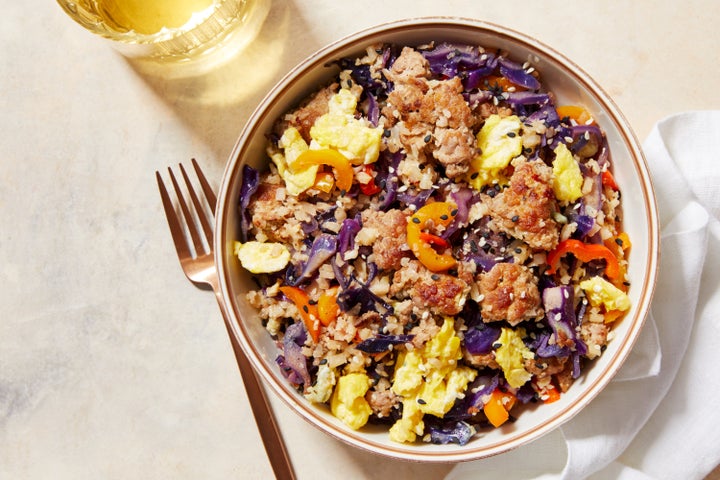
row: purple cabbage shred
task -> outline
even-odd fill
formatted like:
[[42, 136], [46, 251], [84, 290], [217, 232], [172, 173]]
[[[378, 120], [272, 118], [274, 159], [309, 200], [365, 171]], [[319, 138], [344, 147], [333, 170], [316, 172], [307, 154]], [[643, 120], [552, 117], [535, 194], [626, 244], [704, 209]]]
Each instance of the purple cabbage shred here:
[[361, 351], [372, 354], [385, 352], [391, 349], [391, 346], [403, 344], [412, 341], [415, 335], [392, 335], [378, 334], [375, 336], [364, 340], [357, 345], [356, 348]]
[[307, 338], [307, 334], [303, 322], [297, 322], [287, 327], [283, 341], [283, 355], [278, 356], [276, 361], [281, 368], [281, 370], [291, 383], [304, 386], [304, 388], [308, 388], [312, 383], [307, 364], [307, 359], [302, 352], [302, 348]]
[[246, 242], [248, 238], [248, 234], [251, 224], [251, 220], [248, 208], [250, 201], [252, 197], [259, 187], [259, 172], [249, 165], [245, 165], [243, 168], [242, 182], [239, 197], [239, 207], [241, 214], [240, 237], [242, 242]]

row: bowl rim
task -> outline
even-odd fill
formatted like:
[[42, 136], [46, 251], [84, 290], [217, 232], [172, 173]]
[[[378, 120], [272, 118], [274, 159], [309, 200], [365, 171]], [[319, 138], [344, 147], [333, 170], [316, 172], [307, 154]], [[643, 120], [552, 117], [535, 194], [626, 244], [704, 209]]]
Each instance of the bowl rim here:
[[[465, 17], [449, 16], [422, 16], [390, 21], [359, 30], [332, 42], [317, 50], [288, 71], [268, 92], [248, 119], [228, 159], [218, 196], [214, 243], [219, 284], [223, 305], [229, 315], [232, 332], [251, 362], [257, 374], [266, 381], [287, 406], [318, 429], [346, 443], [383, 456], [421, 462], [442, 463], [472, 461], [506, 452], [531, 442], [554, 430], [572, 418], [590, 403], [609, 383], [628, 357], [648, 316], [659, 268], [660, 238], [657, 204], [647, 162], [637, 139], [625, 117], [609, 95], [585, 71], [563, 54], [531, 36], [492, 22]], [[227, 197], [234, 177], [244, 164], [243, 157], [249, 139], [262, 132], [256, 132], [266, 115], [273, 100], [282, 94], [297, 78], [334, 58], [333, 54], [372, 35], [433, 27], [456, 28], [489, 34], [507, 39], [532, 52], [539, 52], [560, 65], [572, 77], [586, 88], [609, 114], [628, 150], [629, 157], [638, 172], [648, 226], [647, 236], [648, 254], [643, 275], [647, 282], [633, 310], [635, 316], [622, 320], [632, 322], [625, 339], [607, 365], [590, 386], [584, 390], [568, 408], [558, 412], [531, 428], [493, 443], [473, 447], [472, 442], [459, 450], [431, 451], [400, 444], [396, 446], [371, 442], [355, 432], [340, 431], [318, 416], [311, 413], [312, 405], [302, 405], [280, 385], [276, 384], [274, 375], [262, 361], [256, 348], [246, 337], [240, 325], [241, 316], [229, 287], [231, 269], [225, 265], [223, 252], [227, 247], [225, 239], [228, 215], [236, 215], [236, 200]]]

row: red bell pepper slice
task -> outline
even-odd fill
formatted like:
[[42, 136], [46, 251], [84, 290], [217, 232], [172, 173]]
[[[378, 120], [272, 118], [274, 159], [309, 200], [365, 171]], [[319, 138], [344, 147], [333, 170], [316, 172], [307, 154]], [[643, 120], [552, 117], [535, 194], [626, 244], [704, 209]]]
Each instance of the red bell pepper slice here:
[[615, 279], [619, 277], [620, 273], [620, 267], [617, 258], [610, 249], [601, 244], [588, 244], [575, 239], [568, 239], [559, 243], [555, 249], [547, 254], [547, 262], [549, 267], [546, 273], [554, 274], [558, 268], [561, 258], [568, 253], [572, 254], [579, 260], [585, 263], [594, 260], [601, 259], [606, 261], [606, 268], [605, 273], [609, 279]]

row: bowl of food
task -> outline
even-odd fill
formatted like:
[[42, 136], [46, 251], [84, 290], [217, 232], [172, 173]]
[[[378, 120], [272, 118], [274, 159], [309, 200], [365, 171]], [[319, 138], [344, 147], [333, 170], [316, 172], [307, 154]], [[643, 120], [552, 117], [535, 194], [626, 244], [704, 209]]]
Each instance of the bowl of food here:
[[462, 18], [418, 18], [373, 27], [340, 40], [311, 55], [289, 73], [267, 94], [247, 123], [227, 164], [218, 200], [215, 247], [222, 294], [236, 336], [260, 376], [289, 407], [319, 429], [356, 447], [394, 458], [430, 462], [470, 461], [510, 450], [546, 434], [577, 414], [608, 384], [628, 356], [647, 316], [658, 266], [659, 234], [653, 190], [642, 151], [628, 124], [608, 95], [572, 61], [536, 40], [498, 25]]

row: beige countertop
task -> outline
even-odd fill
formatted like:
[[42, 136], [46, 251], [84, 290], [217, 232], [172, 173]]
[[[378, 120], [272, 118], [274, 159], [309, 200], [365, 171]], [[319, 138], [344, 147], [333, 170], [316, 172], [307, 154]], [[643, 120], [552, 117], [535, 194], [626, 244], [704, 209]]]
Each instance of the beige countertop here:
[[[275, 0], [259, 38], [232, 64], [195, 80], [169, 80], [142, 74], [107, 45], [71, 22], [54, 2], [31, 0], [8, 3], [0, 22], [3, 49], [0, 66], [0, 284], [0, 478], [11, 479], [165, 479], [270, 478], [270, 472], [213, 295], [190, 286], [181, 273], [162, 212], [154, 177], [155, 170], [197, 158], [217, 188], [226, 160], [247, 117], [267, 91], [289, 68], [323, 45], [362, 28], [398, 18], [432, 15], [466, 16], [499, 23], [535, 37], [569, 57], [606, 88], [642, 141], [656, 121], [667, 115], [686, 110], [720, 108], [720, 61], [720, 11], [713, 0], [670, 1], [508, 2], [473, 0], [411, 0], [348, 2], [321, 0]], [[440, 479], [452, 466], [399, 463], [354, 450], [316, 430], [279, 403], [274, 404], [300, 479], [363, 478]]]

